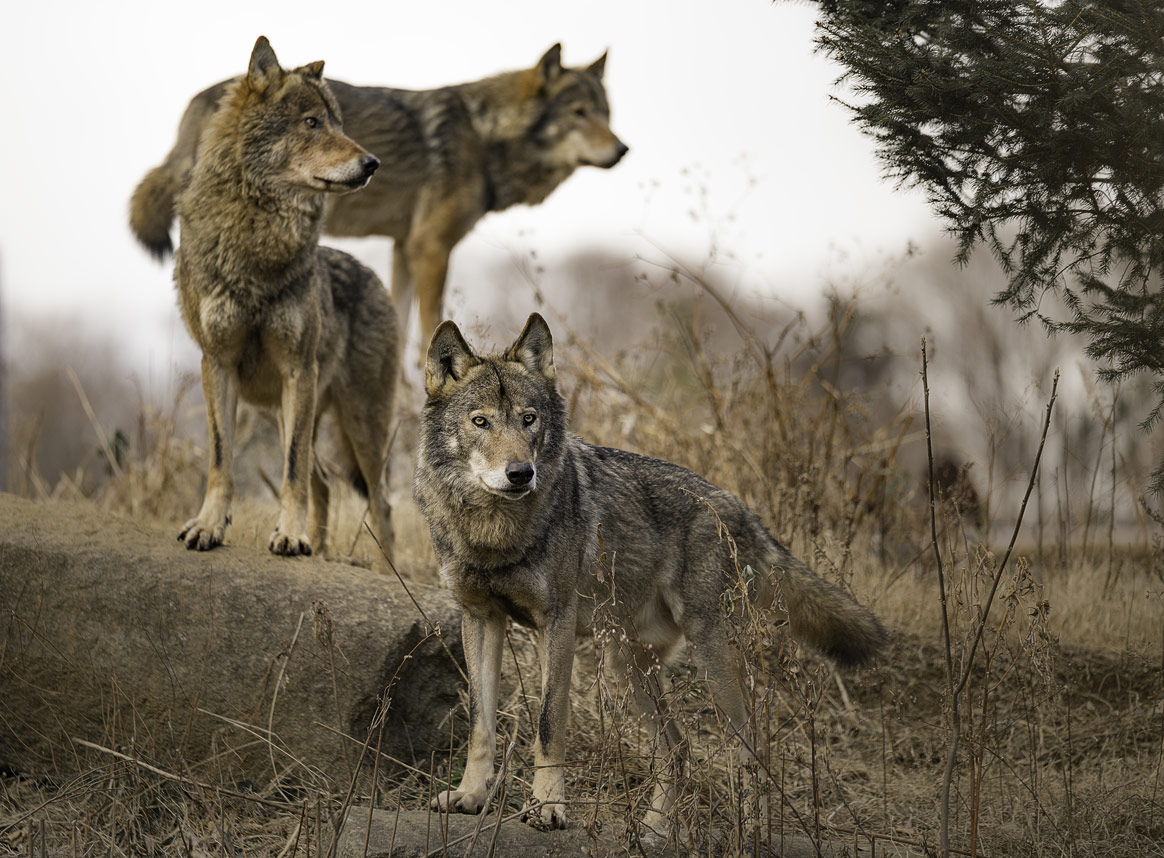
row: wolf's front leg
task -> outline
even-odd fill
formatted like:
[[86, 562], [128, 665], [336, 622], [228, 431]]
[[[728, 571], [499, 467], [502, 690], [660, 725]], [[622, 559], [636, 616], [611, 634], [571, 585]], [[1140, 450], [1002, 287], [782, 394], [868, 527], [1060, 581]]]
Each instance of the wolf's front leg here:
[[211, 356], [204, 354], [202, 360], [202, 381], [207, 410], [209, 461], [207, 489], [200, 512], [183, 526], [177, 538], [189, 549], [208, 550], [223, 543], [226, 529], [230, 523], [230, 511], [234, 488], [231, 463], [238, 397], [238, 380], [233, 370]]
[[505, 634], [505, 616], [497, 611], [479, 615], [466, 606], [462, 619], [462, 637], [469, 677], [470, 736], [467, 763], [460, 783], [455, 790], [444, 790], [431, 801], [433, 809], [477, 814], [484, 808], [489, 788], [493, 778], [496, 737], [496, 716], [502, 652]]
[[314, 463], [313, 430], [315, 419], [318, 371], [313, 348], [310, 360], [288, 369], [284, 375], [281, 411], [283, 426], [284, 456], [284, 475], [280, 498], [280, 516], [276, 527], [270, 538], [269, 549], [276, 554], [289, 556], [312, 554], [312, 547], [307, 533], [308, 497]]
[[569, 699], [576, 630], [576, 605], [572, 604], [551, 618], [541, 633], [540, 649], [542, 681], [542, 705], [535, 748], [535, 773], [533, 783], [533, 802], [527, 810], [528, 820], [542, 828], [565, 828], [567, 821], [564, 770], [566, 745], [566, 734], [569, 718]]

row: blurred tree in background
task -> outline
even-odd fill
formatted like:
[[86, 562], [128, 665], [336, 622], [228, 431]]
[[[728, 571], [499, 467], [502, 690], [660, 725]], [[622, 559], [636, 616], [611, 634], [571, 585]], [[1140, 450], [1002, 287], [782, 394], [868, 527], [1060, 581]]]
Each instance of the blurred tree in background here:
[[[1073, 330], [1086, 335], [1089, 355], [1100, 363], [1100, 376], [1111, 382], [1142, 372], [1153, 375], [1156, 398], [1142, 425], [1149, 429], [1164, 416], [1164, 304], [1160, 298], [1164, 250], [1164, 4], [1158, 0], [1023, 2], [1014, 0], [824, 0], [819, 23], [819, 45], [846, 68], [842, 80], [852, 87], [854, 120], [874, 139], [890, 177], [924, 189], [933, 207], [959, 239], [958, 261], [964, 262], [979, 242], [991, 249], [1007, 276], [1007, 286], [994, 300], [1042, 322], [1049, 331]], [[1048, 290], [1061, 294], [1068, 310], [1062, 318], [1043, 313], [1041, 299]], [[1151, 490], [1164, 492], [1164, 463], [1153, 474]]]

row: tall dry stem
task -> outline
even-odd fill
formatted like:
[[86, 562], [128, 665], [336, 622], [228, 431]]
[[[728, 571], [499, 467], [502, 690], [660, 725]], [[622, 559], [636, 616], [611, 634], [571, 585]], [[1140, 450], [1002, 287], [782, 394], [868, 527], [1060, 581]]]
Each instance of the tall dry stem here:
[[[931, 542], [937, 565], [946, 673], [947, 711], [949, 736], [941, 785], [940, 814], [940, 837], [942, 854], [947, 857], [951, 854], [950, 839], [950, 797], [961, 738], [961, 696], [975, 668], [977, 650], [982, 639], [993, 602], [1017, 539], [1030, 496], [1036, 484], [1040, 462], [1050, 424], [1058, 387], [1059, 373], [1055, 372], [1038, 449], [1027, 486], [1007, 550], [995, 571], [985, 603], [973, 621], [973, 638], [967, 651], [962, 654], [960, 675], [955, 679], [953, 646], [951, 641], [945, 579], [946, 573], [938, 543], [936, 519], [936, 484], [932, 440], [926, 343], [923, 337], [921, 350], [928, 465]], [[973, 840], [977, 838], [977, 818], [975, 814]]]

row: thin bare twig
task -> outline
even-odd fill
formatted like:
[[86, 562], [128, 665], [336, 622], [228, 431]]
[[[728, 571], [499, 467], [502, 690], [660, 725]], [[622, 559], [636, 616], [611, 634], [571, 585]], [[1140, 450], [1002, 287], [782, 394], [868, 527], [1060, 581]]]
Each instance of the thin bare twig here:
[[414, 596], [393, 562], [389, 557], [367, 521], [365, 520], [363, 524], [389, 567], [398, 580], [410, 600], [425, 622], [429, 633], [436, 637], [465, 682], [469, 681], [466, 673], [444, 639], [439, 624], [433, 623]]
[[76, 373], [72, 367], [68, 367], [67, 374], [77, 393], [84, 411], [91, 423], [97, 436], [102, 449], [107, 459], [108, 465], [115, 476], [121, 478], [123, 473], [113, 449], [93, 409]]
[[1051, 394], [1045, 409], [1045, 418], [1038, 447], [1028, 483], [1007, 549], [994, 574], [989, 594], [976, 623], [974, 638], [964, 660], [960, 675], [955, 683], [943, 568], [936, 532], [936, 491], [931, 432], [926, 342], [922, 338], [922, 368], [929, 477], [930, 520], [932, 545], [938, 565], [939, 594], [942, 608], [943, 636], [946, 659], [946, 678], [950, 724], [950, 738], [943, 772], [940, 803], [940, 826], [941, 854], [948, 857], [951, 853], [949, 838], [950, 812], [950, 797], [960, 738], [960, 709], [961, 695], [972, 673], [977, 649], [982, 639], [994, 598], [1011, 556], [1022, 524], [1029, 499], [1037, 480], [1041, 459], [1050, 425], [1053, 407], [1057, 397], [1058, 369], [1054, 374]]
[[[269, 709], [267, 730], [269, 735], [274, 735], [273, 724], [276, 705], [286, 668], [299, 636], [306, 613], [301, 611], [294, 635], [285, 653], [279, 653], [283, 657], [273, 690], [271, 702]], [[276, 786], [280, 775], [274, 759], [274, 745], [272, 742], [269, 746], [269, 755]]]
[[71, 741], [75, 743], [109, 755], [152, 773], [169, 781], [215, 792], [219, 794], [282, 810], [295, 810], [299, 806], [292, 803], [267, 799], [196, 780], [169, 772], [147, 763], [137, 758], [73, 736]]

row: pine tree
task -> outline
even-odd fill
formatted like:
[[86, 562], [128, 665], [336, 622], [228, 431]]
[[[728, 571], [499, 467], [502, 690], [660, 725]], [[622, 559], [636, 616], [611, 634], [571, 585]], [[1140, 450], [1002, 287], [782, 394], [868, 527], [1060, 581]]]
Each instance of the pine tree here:
[[[1102, 378], [1112, 382], [1143, 372], [1153, 376], [1156, 401], [1141, 425], [1150, 429], [1164, 416], [1164, 301], [1161, 294], [1161, 267], [1164, 262], [1164, 3], [1154, 0], [1031, 2], [996, 0], [835, 0], [822, 4], [818, 44], [843, 65], [854, 95], [854, 120], [873, 138], [890, 177], [924, 188], [933, 207], [958, 237], [960, 262], [980, 243], [991, 249], [1007, 276], [1007, 286], [995, 299], [1015, 309], [1022, 320], [1038, 319], [1049, 329], [1084, 333]], [[1040, 300], [1048, 290], [1062, 295], [1067, 314], [1057, 318], [1041, 313]], [[1164, 491], [1164, 463], [1152, 477], [1152, 491]]]

